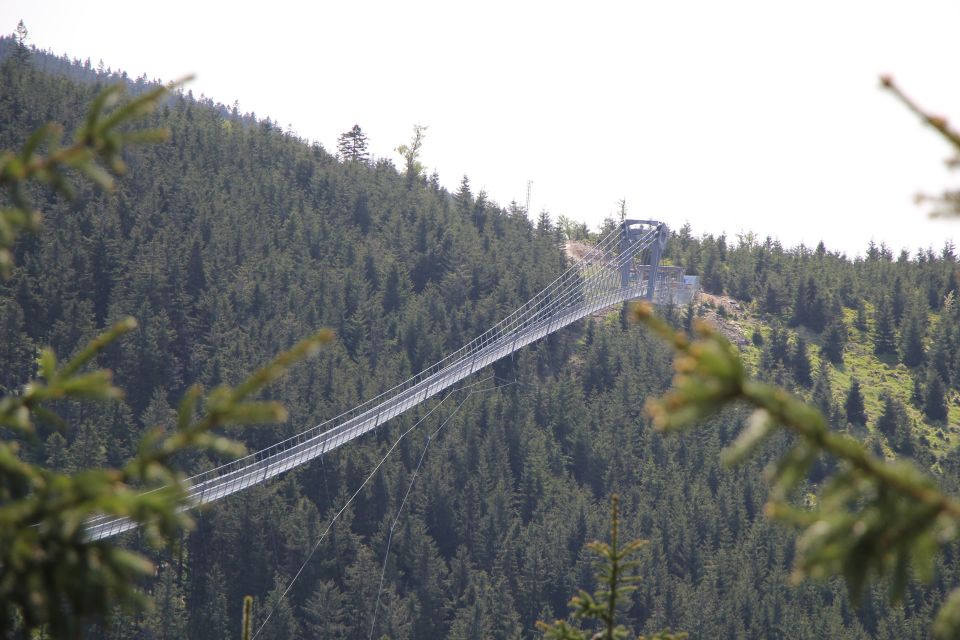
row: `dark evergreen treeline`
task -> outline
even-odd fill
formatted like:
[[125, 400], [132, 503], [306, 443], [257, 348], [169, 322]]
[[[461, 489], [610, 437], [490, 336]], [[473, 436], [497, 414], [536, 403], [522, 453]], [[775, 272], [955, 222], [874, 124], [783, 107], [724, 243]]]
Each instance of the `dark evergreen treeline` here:
[[[50, 345], [66, 356], [116, 317], [137, 316], [140, 329], [98, 364], [113, 369], [127, 396], [119, 403], [61, 409], [73, 428], [28, 445], [31, 458], [65, 470], [123, 461], [145, 426], [171, 423], [172, 405], [189, 384], [230, 382], [322, 325], [335, 329], [339, 340], [271, 390], [291, 411], [288, 424], [252, 427], [238, 435], [253, 449], [320, 422], [397, 383], [470, 339], [542, 288], [564, 267], [560, 232], [545, 215], [533, 224], [519, 207], [499, 208], [464, 183], [451, 195], [434, 180], [408, 179], [389, 162], [343, 161], [276, 128], [185, 96], [171, 101], [152, 123], [171, 129], [171, 142], [128, 152], [129, 173], [110, 197], [82, 189], [73, 203], [44, 202], [44, 232], [19, 241], [13, 278], [0, 284], [0, 383], [7, 390], [31, 376], [36, 346]], [[719, 467], [719, 451], [737, 432], [741, 415], [724, 416], [709, 430], [674, 438], [654, 434], [640, 410], [645, 396], [663, 391], [670, 378], [669, 355], [660, 344], [613, 313], [557, 334], [478, 376], [475, 394], [456, 393], [404, 440], [325, 538], [260, 637], [532, 638], [534, 621], [566, 615], [569, 596], [579, 587], [592, 588], [592, 564], [583, 544], [605, 534], [610, 493], [622, 495], [624, 536], [650, 539], [626, 619], [635, 630], [686, 629], [695, 637], [924, 637], [933, 611], [959, 576], [951, 552], [932, 586], [912, 585], [902, 606], [890, 606], [879, 588], [854, 610], [840, 584], [789, 586], [793, 538], [764, 520], [763, 456], [732, 471]], [[863, 260], [742, 239], [737, 245], [683, 228], [671, 238], [667, 258], [700, 275], [707, 291], [727, 293], [753, 305], [765, 325], [757, 333], [762, 371], [822, 403], [841, 428], [859, 428], [857, 412], [811, 355], [813, 347], [836, 367], [852, 367], [848, 342], [867, 339], [889, 364], [902, 361], [917, 384], [921, 407], [939, 379], [946, 408], [960, 376], [957, 309], [946, 295], [956, 287], [956, 264], [951, 250], [895, 260], [885, 248], [872, 248]], [[120, 615], [109, 630], [91, 629], [92, 638], [236, 638], [243, 595], [254, 594], [260, 620], [302, 564], [330, 520], [398, 437], [431, 408], [432, 404], [284, 478], [225, 500], [202, 514], [177, 554], [157, 553], [159, 572], [149, 588], [158, 607], [140, 620]], [[42, 122], [76, 123], [102, 80], [95, 72], [45, 73], [42, 54], [28, 64], [8, 60], [0, 69], [0, 148], [15, 148]], [[909, 406], [892, 394], [882, 416], [866, 414], [862, 422], [889, 436], [889, 447], [933, 464], [936, 452], [902, 428]], [[375, 628], [371, 628], [389, 532], [427, 439], [463, 399], [465, 403], [433, 440], [391, 539]], [[946, 453], [938, 460], [945, 486], [957, 490], [958, 456]], [[217, 462], [196, 456], [181, 463], [196, 472]], [[695, 310], [667, 310], [680, 323]]]

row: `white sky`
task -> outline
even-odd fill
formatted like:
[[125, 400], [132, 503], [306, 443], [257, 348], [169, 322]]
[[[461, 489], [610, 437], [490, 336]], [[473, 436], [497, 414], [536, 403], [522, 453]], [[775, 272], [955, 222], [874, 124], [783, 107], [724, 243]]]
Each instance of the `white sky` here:
[[862, 254], [871, 237], [894, 248], [941, 247], [947, 237], [960, 237], [960, 222], [930, 221], [912, 199], [917, 190], [935, 193], [958, 182], [942, 165], [951, 150], [891, 96], [878, 89], [878, 74], [889, 73], [920, 103], [934, 112], [960, 119], [956, 26], [960, 23], [960, 1], [758, 2], [507, 2], [337, 1], [252, 3], [169, 0], [148, 5], [128, 1], [4, 0], [0, 5], [0, 31], [11, 33], [21, 17], [30, 31], [30, 44], [153, 79], [196, 74], [192, 91], [274, 120], [333, 151], [339, 135], [356, 123], [368, 134], [374, 154], [400, 160], [392, 149], [409, 139], [413, 123], [429, 125], [422, 160], [453, 191], [464, 174], [501, 205], [525, 202], [527, 181], [532, 179], [531, 211], [567, 215], [595, 226], [625, 197], [631, 217], [663, 219], [675, 228], [689, 220], [696, 232], [772, 234], [788, 245], [824, 240], [829, 248]]

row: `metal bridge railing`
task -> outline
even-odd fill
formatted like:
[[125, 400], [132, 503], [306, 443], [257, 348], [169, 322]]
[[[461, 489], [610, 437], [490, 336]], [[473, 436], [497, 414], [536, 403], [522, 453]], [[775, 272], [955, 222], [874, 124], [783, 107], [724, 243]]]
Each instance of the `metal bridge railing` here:
[[[568, 270], [537, 295], [484, 333], [424, 371], [339, 416], [257, 452], [188, 479], [189, 486], [186, 509], [209, 503], [264, 481], [316, 458], [376, 428], [390, 419], [422, 403], [481, 369], [529, 344], [602, 309], [633, 299], [647, 297], [647, 281], [624, 284], [621, 275], [622, 266], [652, 244], [662, 232], [659, 227], [642, 233], [629, 249], [617, 252], [620, 235], [618, 230], [604, 238], [576, 265]], [[89, 521], [86, 528], [88, 538], [95, 540], [112, 536], [136, 527], [136, 523], [121, 517], [100, 516]], [[676, 294], [658, 282], [655, 293], [670, 298]], [[583, 264], [599, 266], [587, 277], [583, 277]]]

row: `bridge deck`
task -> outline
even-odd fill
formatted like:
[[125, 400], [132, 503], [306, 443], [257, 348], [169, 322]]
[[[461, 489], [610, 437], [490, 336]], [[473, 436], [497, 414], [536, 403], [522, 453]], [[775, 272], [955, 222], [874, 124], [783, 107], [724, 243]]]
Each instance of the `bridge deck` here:
[[[621, 279], [616, 270], [611, 270], [616, 279], [610, 280], [610, 273], [597, 273], [586, 278], [565, 275], [516, 312], [459, 352], [464, 354], [447, 364], [439, 363], [432, 374], [412, 379], [388, 392], [380, 402], [371, 401], [342, 416], [340, 422], [320, 432], [322, 425], [211, 471], [193, 478], [184, 510], [209, 503], [269, 479], [306, 463], [376, 428], [390, 419], [422, 403], [491, 364], [554, 332], [596, 312], [630, 300], [646, 297], [647, 281], [633, 282]], [[101, 516], [88, 521], [86, 530], [89, 540], [99, 540], [135, 528], [138, 524], [124, 517]], [[691, 290], [658, 282], [655, 291], [656, 302], [670, 300], [683, 305], [692, 294]], [[618, 255], [620, 263], [632, 258], [636, 251], [636, 247]], [[604, 253], [600, 259], [610, 260]]]

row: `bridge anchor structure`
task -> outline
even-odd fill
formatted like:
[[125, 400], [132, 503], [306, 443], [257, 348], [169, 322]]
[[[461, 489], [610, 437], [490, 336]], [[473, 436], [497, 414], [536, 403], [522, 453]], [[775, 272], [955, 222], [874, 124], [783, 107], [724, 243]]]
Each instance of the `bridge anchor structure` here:
[[[486, 331], [440, 361], [394, 387], [339, 415], [271, 446], [188, 479], [187, 509], [210, 503], [298, 467], [375, 429], [392, 418], [424, 402], [489, 365], [542, 338], [594, 313], [631, 300], [645, 299], [657, 304], [686, 304], [696, 292], [696, 282], [685, 279], [681, 268], [659, 265], [668, 235], [666, 224], [651, 220], [624, 220], [619, 227], [601, 238], [586, 254], [543, 290]], [[89, 540], [104, 539], [135, 528], [138, 524], [124, 517], [103, 515], [86, 522], [86, 535]]]

